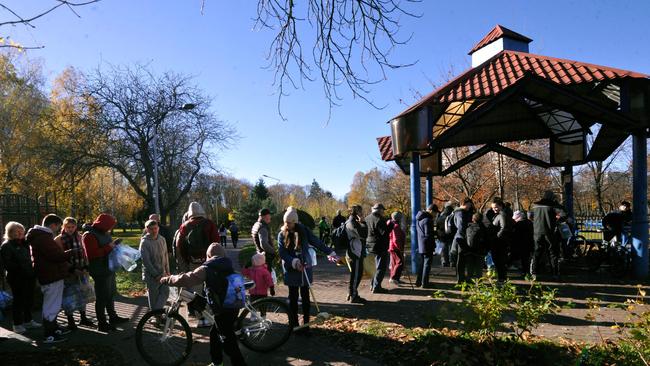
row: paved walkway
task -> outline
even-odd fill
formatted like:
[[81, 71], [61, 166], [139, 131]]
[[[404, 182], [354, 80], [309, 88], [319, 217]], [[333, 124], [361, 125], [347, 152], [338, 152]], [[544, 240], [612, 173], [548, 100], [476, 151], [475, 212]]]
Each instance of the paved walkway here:
[[[453, 300], [445, 299], [434, 299], [430, 296], [436, 288], [450, 295], [455, 294], [453, 269], [439, 268], [432, 270], [434, 290], [412, 289], [408, 284], [408, 276], [403, 278], [407, 284], [400, 287], [389, 287], [389, 293], [376, 295], [369, 292], [368, 281], [363, 281], [360, 290], [360, 295], [371, 301], [365, 305], [346, 304], [348, 271], [346, 267], [336, 266], [323, 260], [315, 269], [314, 291], [322, 310], [334, 315], [367, 319], [376, 319], [401, 324], [405, 326], [427, 326], [429, 319], [436, 315], [441, 315], [441, 308]], [[611, 326], [626, 320], [626, 313], [619, 309], [607, 308], [607, 304], [623, 302], [636, 294], [635, 286], [623, 282], [601, 281], [604, 277], [599, 274], [584, 275], [578, 273], [566, 275], [563, 283], [544, 283], [559, 289], [560, 300], [572, 302], [575, 306], [549, 318], [536, 330], [536, 334], [550, 338], [563, 337], [581, 341], [594, 342], [617, 336]], [[249, 365], [376, 365], [374, 361], [362, 358], [334, 345], [325, 343], [327, 339], [316, 336], [309, 338], [292, 336], [288, 342], [280, 348], [268, 354], [255, 353], [241, 347]], [[109, 336], [84, 328], [72, 334], [66, 344], [109, 344], [121, 353], [127, 365], [143, 365], [135, 346], [134, 326], [147, 309], [145, 297], [127, 298], [121, 297], [116, 305], [119, 314], [130, 318], [131, 322]], [[40, 340], [41, 330], [27, 332], [26, 336], [0, 342], [0, 352], [14, 349], [29, 352], [39, 345], [31, 339]], [[199, 329], [188, 365], [198, 365], [207, 364], [209, 359], [207, 329]], [[592, 311], [596, 321], [586, 321], [588, 298], [599, 298], [601, 303], [600, 311]], [[277, 290], [277, 297], [287, 297], [287, 288], [280, 284]], [[227, 252], [236, 264], [239, 250], [230, 248]], [[6, 329], [0, 328], [0, 337], [10, 335]], [[88, 308], [90, 316], [94, 316], [92, 304]], [[11, 328], [5, 320], [0, 325], [5, 328]], [[524, 283], [515, 277], [514, 283]], [[453, 325], [453, 319], [443, 319]], [[241, 244], [250, 245], [245, 239]]]

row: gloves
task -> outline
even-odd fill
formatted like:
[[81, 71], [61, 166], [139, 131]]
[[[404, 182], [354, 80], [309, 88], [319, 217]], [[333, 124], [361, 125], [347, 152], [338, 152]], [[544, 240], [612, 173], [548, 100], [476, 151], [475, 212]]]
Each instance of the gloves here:
[[275, 291], [274, 286], [272, 286], [268, 289], [270, 290], [270, 294], [271, 296], [275, 296]]
[[333, 253], [328, 256], [328, 260], [333, 263], [335, 263], [339, 261], [341, 259], [336, 255], [337, 254], [333, 252]]

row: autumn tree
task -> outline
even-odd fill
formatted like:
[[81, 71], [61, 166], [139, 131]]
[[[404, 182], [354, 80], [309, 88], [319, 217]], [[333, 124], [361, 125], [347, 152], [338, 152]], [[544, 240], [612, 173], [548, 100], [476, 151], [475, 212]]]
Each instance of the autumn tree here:
[[[53, 121], [51, 128], [58, 131], [59, 141], [52, 141], [51, 150], [62, 170], [68, 170], [75, 166], [89, 169], [103, 167], [114, 169], [129, 183], [131, 187], [144, 201], [148, 212], [155, 212], [154, 169], [159, 169], [159, 191], [161, 215], [164, 221], [168, 214], [179, 216], [174, 212], [190, 190], [197, 175], [203, 169], [209, 169], [215, 166], [215, 154], [208, 154], [208, 149], [228, 147], [236, 138], [234, 129], [228, 124], [217, 119], [211, 111], [211, 100], [199, 89], [193, 85], [190, 77], [170, 72], [158, 76], [144, 66], [137, 65], [132, 67], [110, 67], [107, 71], [99, 69], [84, 77], [80, 85], [68, 85], [67, 90], [83, 102], [91, 118], [81, 118], [75, 127]], [[154, 133], [158, 138], [158, 157], [154, 160], [153, 147]], [[182, 106], [191, 103], [196, 107], [191, 110], [182, 110]]]

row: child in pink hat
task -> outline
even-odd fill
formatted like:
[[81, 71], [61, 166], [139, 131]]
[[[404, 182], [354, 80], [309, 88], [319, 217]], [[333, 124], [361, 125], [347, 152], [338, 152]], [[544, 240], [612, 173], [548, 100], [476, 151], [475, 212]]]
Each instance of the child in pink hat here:
[[269, 289], [271, 290], [271, 295], [275, 294], [273, 281], [270, 273], [265, 264], [265, 256], [259, 253], [253, 254], [251, 261], [253, 266], [242, 269], [242, 274], [255, 282], [255, 287], [249, 290], [251, 302], [261, 298], [267, 297]]

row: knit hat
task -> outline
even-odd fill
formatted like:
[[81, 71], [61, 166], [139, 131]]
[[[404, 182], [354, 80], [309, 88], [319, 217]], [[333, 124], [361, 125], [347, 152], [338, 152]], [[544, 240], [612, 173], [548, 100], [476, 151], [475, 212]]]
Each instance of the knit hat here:
[[263, 254], [257, 253], [253, 255], [251, 260], [254, 267], [255, 266], [260, 266], [264, 264], [265, 264], [265, 257]]
[[292, 206], [289, 206], [286, 211], [283, 218], [283, 221], [287, 223], [296, 223], [299, 221], [298, 214], [297, 210]]
[[188, 209], [188, 215], [190, 219], [196, 217], [203, 217], [206, 215], [205, 211], [201, 205], [197, 202], [191, 202]]
[[206, 252], [206, 254], [207, 258], [218, 257], [224, 257], [226, 256], [225, 249], [218, 243], [211, 243]]

